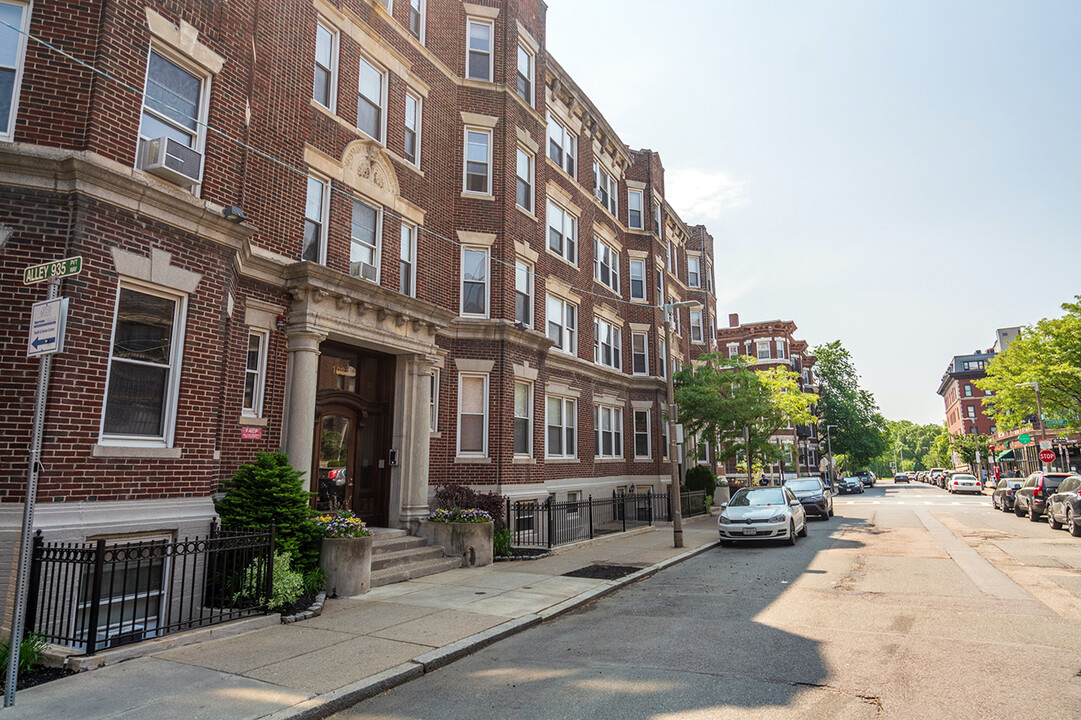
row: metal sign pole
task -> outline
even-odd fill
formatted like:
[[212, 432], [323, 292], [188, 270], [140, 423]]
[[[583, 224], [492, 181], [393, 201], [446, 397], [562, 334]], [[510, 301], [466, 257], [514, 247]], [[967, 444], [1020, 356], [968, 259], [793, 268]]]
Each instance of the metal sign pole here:
[[[4, 702], [4, 708], [15, 705], [15, 697], [20, 648], [24, 626], [31, 555], [31, 539], [37, 490], [45, 410], [52, 355], [47, 353], [39, 359], [39, 375], [36, 394], [30, 451], [27, 487], [21, 535], [15, 597], [13, 610]], [[48, 300], [55, 300], [59, 294], [60, 279], [55, 278], [49, 281]]]

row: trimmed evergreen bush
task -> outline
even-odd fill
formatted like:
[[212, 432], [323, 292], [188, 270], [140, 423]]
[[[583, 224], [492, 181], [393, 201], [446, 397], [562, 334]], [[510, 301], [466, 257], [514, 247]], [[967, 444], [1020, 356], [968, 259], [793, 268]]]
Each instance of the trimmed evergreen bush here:
[[709, 466], [703, 465], [696, 465], [687, 469], [686, 476], [686, 488], [691, 491], [705, 490], [708, 497], [714, 494], [717, 484], [717, 478], [713, 471]]
[[293, 469], [285, 453], [259, 453], [254, 463], [241, 465], [231, 479], [222, 484], [227, 494], [214, 504], [224, 527], [232, 529], [267, 529], [273, 522], [276, 526], [276, 552], [291, 554], [295, 570], [304, 573], [318, 567], [320, 531], [314, 522], [309, 502], [313, 494], [305, 490], [303, 484], [304, 473]]

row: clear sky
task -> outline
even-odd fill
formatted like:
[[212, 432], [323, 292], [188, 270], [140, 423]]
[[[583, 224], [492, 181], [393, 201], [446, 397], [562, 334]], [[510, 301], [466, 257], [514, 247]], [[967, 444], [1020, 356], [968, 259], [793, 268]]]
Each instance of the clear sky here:
[[742, 321], [792, 319], [811, 346], [839, 339], [852, 353], [865, 388], [873, 392], [886, 417], [926, 423], [945, 419], [937, 387], [951, 356], [991, 347], [997, 329], [1062, 315], [1059, 305], [1081, 291], [1081, 3], [1076, 0], [548, 0], [547, 44], [550, 52], [587, 93], [627, 145], [659, 151], [665, 166], [667, 198], [688, 224], [706, 224], [715, 239], [718, 315], [739, 312]]

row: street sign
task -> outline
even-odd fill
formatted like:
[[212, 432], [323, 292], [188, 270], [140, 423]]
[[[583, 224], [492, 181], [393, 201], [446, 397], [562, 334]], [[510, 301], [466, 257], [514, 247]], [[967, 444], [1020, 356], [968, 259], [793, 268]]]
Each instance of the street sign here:
[[1041, 450], [1038, 457], [1041, 462], [1046, 463], [1050, 463], [1054, 461], [1057, 455], [1051, 450], [1047, 449], [1045, 450]]
[[1041, 440], [1038, 444], [1040, 450], [1047, 450], [1051, 449], [1052, 444], [1050, 440]]
[[1019, 442], [1025, 445], [1031, 443], [1032, 439], [1030, 435], [1026, 434], [1021, 434], [1018, 438]]
[[1045, 420], [1044, 425], [1048, 427], [1063, 427], [1068, 424], [1066, 420]]
[[27, 349], [27, 357], [37, 357], [55, 353], [62, 351], [69, 298], [58, 298], [33, 303]]
[[24, 269], [24, 284], [32, 284], [56, 278], [62, 278], [79, 274], [82, 268], [82, 256], [73, 257], [29, 267]]

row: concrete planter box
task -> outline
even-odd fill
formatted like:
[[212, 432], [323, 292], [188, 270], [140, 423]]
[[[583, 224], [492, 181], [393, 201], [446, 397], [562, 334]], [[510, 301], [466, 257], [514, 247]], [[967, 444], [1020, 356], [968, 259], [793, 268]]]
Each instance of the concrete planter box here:
[[726, 484], [725, 486], [717, 486], [714, 494], [713, 505], [717, 507], [730, 501], [730, 495], [729, 488]]
[[372, 548], [372, 536], [357, 538], [324, 538], [322, 542], [319, 565], [326, 575], [326, 590], [328, 596], [351, 596], [365, 593], [370, 589]]
[[428, 540], [430, 545], [442, 547], [449, 557], [459, 556], [463, 558], [463, 567], [478, 567], [492, 564], [494, 557], [493, 545], [494, 529], [494, 522], [480, 523], [455, 523], [433, 522], [422, 520], [419, 524], [417, 535]]

